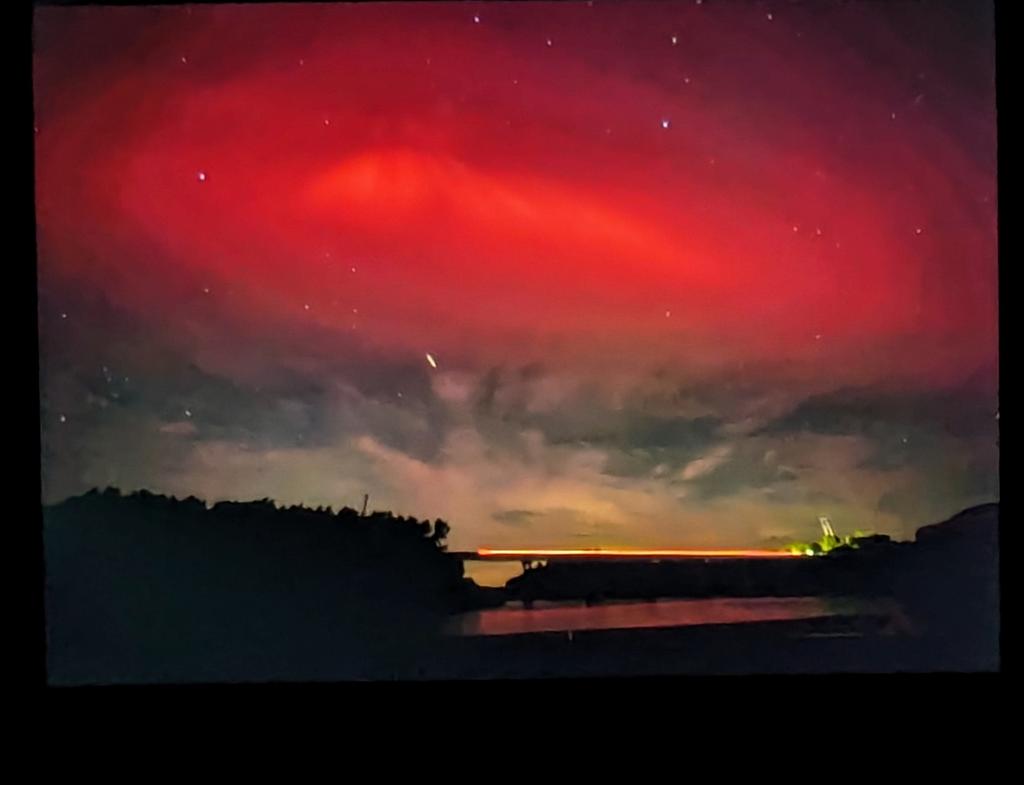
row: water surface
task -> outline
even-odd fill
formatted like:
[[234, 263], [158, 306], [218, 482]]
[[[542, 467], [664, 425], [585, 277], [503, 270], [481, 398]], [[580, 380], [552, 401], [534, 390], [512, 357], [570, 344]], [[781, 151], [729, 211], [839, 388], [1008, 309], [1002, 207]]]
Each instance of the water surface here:
[[876, 610], [874, 604], [859, 600], [810, 597], [790, 598], [745, 598], [669, 599], [652, 602], [609, 602], [588, 606], [583, 603], [536, 603], [532, 609], [524, 608], [521, 603], [510, 603], [504, 607], [461, 614], [453, 619], [449, 627], [449, 633], [465, 636], [521, 634], [525, 633], [669, 627], [810, 619], [823, 616], [852, 615]]

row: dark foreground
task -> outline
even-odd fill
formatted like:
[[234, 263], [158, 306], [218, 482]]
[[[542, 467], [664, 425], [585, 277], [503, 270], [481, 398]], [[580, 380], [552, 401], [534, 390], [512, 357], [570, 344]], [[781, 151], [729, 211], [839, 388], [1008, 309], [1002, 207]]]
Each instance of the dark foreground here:
[[164, 673], [86, 673], [66, 681], [54, 673], [53, 684], [300, 682], [419, 680], [591, 678], [693, 675], [984, 672], [999, 670], [998, 655], [989, 648], [935, 636], [891, 635], [874, 629], [878, 620], [826, 618], [794, 622], [771, 622], [677, 628], [580, 631], [572, 633], [544, 633], [440, 639], [421, 643], [416, 651], [382, 652], [372, 660], [346, 658], [343, 653], [318, 661], [305, 656], [294, 668], [260, 667], [257, 661], [224, 668], [173, 669]]
[[689, 675], [957, 672], [997, 671], [998, 655], [984, 647], [938, 637], [885, 635], [873, 632], [874, 619], [840, 620], [829, 618], [799, 622], [772, 622], [681, 628], [574, 632], [571, 638], [563, 633], [479, 637], [451, 643], [440, 659], [422, 666], [418, 678], [550, 678]]
[[[882, 616], [834, 616], [806, 620], [652, 629], [603, 630], [468, 637], [443, 635], [454, 614], [491, 604], [496, 599], [463, 577], [461, 563], [443, 547], [447, 525], [391, 516], [276, 507], [268, 502], [207, 507], [198, 501], [105, 492], [71, 500], [45, 512], [49, 681], [54, 685], [584, 677], [695, 674], [987, 671], [999, 669], [997, 505], [971, 509], [944, 523], [920, 529], [915, 542], [889, 556], [849, 553], [840, 561], [820, 561], [830, 584], [856, 586], [861, 573], [886, 575], [884, 591], [910, 617], [910, 627], [895, 628]], [[774, 596], [796, 596], [806, 581], [783, 581]]]

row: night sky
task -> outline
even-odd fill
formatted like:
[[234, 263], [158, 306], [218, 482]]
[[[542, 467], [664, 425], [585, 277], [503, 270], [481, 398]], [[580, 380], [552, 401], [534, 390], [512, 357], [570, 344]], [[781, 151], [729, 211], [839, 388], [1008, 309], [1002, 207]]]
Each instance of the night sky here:
[[986, 3], [686, 1], [652, 3], [466, 3], [39, 9], [35, 19], [36, 157], [44, 499], [49, 502], [104, 485], [218, 499], [274, 498], [281, 502], [376, 508], [450, 521], [452, 546], [759, 546], [816, 535], [818, 515], [829, 515], [840, 534], [862, 529], [903, 536], [972, 504], [998, 499], [996, 160], [992, 18]]

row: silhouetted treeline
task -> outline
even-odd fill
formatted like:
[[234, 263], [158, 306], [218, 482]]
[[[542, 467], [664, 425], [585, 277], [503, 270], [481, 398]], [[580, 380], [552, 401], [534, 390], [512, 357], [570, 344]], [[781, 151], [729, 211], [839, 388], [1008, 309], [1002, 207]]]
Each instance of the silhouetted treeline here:
[[668, 598], [753, 597], [796, 597], [858, 595], [872, 597], [891, 595], [897, 556], [892, 552], [869, 559], [858, 551], [855, 556], [784, 559], [691, 559], [675, 561], [553, 561], [544, 566], [528, 570], [507, 583], [510, 598], [528, 602], [540, 600], [586, 600], [590, 601]]
[[[462, 562], [444, 550], [448, 524], [380, 513], [362, 516], [352, 509], [280, 507], [268, 500], [208, 505], [193, 497], [181, 500], [142, 492], [126, 496], [110, 490], [90, 493], [44, 509], [49, 671], [53, 683], [179, 682], [362, 679], [512, 675], [584, 675], [590, 662], [601, 673], [621, 675], [677, 667], [696, 672], [717, 668], [738, 639], [746, 641], [731, 668], [795, 671], [811, 668], [827, 652], [829, 662], [847, 661], [847, 669], [991, 669], [998, 666], [998, 504], [970, 509], [944, 523], [919, 529], [914, 543], [895, 543], [879, 537], [817, 557], [764, 561], [552, 563], [508, 582], [507, 594], [522, 599], [632, 599], [666, 597], [834, 595], [887, 596], [897, 599], [924, 633], [918, 640], [788, 644], [764, 624], [745, 636], [733, 631], [594, 632], [572, 638], [527, 635], [528, 641], [440, 639], [445, 619], [452, 612], [501, 602], [507, 592], [483, 589], [463, 577]], [[635, 640], [664, 641], [669, 649], [645, 649], [644, 662], [636, 662]]]
[[771, 559], [721, 559], [651, 560], [553, 561], [525, 572], [506, 583], [510, 598], [530, 602], [538, 600], [584, 600], [593, 601], [623, 599], [746, 597], [837, 596], [843, 595], [886, 596], [893, 592], [895, 573], [905, 544], [887, 542], [857, 549], [837, 549], [827, 556]]
[[210, 507], [194, 497], [181, 500], [144, 491], [125, 496], [109, 490], [92, 492], [44, 509], [49, 665], [53, 681], [196, 681], [341, 678], [383, 678], [415, 672], [414, 645], [432, 637], [446, 614], [474, 605], [476, 584], [464, 578], [462, 562], [444, 551], [448, 524], [377, 512], [364, 516], [351, 509], [279, 507], [267, 499], [247, 503], [222, 502]]
[[961, 660], [986, 669], [997, 664], [999, 632], [998, 504], [987, 504], [964, 511], [947, 521], [918, 529], [914, 542], [894, 542], [881, 535], [858, 539], [858, 548], [839, 547], [822, 556], [772, 560], [743, 559], [666, 561], [556, 561], [528, 570], [506, 584], [509, 597], [529, 603], [539, 600], [588, 600], [727, 597], [792, 596], [837, 596], [890, 597], [900, 602], [923, 633], [950, 652], [964, 655]]

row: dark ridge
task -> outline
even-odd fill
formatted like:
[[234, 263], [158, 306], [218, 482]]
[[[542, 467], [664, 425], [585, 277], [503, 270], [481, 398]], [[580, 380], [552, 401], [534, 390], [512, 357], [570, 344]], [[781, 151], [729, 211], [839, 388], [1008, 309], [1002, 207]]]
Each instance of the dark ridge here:
[[944, 542], [956, 540], [966, 542], [974, 540], [990, 540], [993, 546], [998, 540], [999, 503], [987, 503], [963, 510], [945, 521], [921, 527], [916, 532], [915, 541], [924, 544]]
[[993, 503], [969, 508], [943, 522], [917, 529], [915, 542], [899, 575], [896, 589], [901, 602], [935, 635], [937, 648], [969, 652], [972, 657], [995, 665], [998, 661], [1000, 638], [999, 504]]

